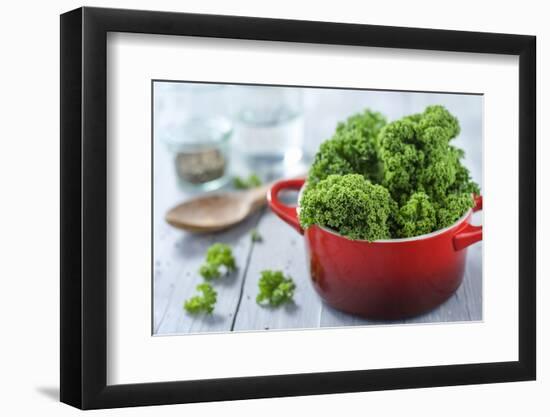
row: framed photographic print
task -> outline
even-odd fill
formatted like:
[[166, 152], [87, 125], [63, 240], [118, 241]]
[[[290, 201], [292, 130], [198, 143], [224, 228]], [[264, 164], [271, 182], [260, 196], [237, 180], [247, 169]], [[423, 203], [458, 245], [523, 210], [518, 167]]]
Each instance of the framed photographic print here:
[[531, 380], [536, 376], [536, 255], [535, 36], [516, 35], [84, 7], [61, 15], [61, 401], [85, 409]]

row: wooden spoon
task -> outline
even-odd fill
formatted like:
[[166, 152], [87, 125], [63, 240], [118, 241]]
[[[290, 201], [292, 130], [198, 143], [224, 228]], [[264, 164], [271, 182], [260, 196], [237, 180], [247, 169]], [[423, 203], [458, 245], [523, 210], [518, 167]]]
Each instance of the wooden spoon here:
[[255, 188], [244, 191], [230, 192], [219, 194], [206, 195], [180, 204], [169, 210], [165, 216], [165, 220], [174, 227], [197, 233], [213, 232], [229, 228], [240, 222], [253, 213], [265, 205], [267, 200], [267, 192], [272, 184], [267, 184]]

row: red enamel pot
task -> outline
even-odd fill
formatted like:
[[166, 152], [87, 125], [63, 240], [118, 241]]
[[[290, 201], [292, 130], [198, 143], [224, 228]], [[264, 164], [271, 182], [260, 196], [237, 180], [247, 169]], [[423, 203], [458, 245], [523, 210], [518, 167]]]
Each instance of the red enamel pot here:
[[451, 296], [461, 284], [464, 275], [467, 247], [482, 239], [482, 227], [470, 224], [472, 213], [482, 209], [482, 196], [475, 197], [475, 206], [451, 226], [432, 233], [411, 238], [373, 241], [351, 240], [323, 227], [312, 226], [305, 230], [301, 228], [298, 218], [298, 208], [285, 205], [277, 198], [281, 190], [302, 190], [305, 179], [280, 180], [273, 185], [268, 193], [269, 205], [277, 216], [304, 235], [307, 261], [313, 286], [326, 303], [340, 310], [368, 318], [385, 319], [395, 319], [414, 316], [438, 306]]

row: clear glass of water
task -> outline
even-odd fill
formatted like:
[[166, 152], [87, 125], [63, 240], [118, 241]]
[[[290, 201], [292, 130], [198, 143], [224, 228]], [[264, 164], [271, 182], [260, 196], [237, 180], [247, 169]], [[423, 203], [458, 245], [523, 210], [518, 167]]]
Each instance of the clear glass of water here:
[[271, 171], [279, 169], [285, 171], [299, 163], [303, 156], [304, 127], [303, 106], [303, 92], [299, 88], [267, 86], [239, 86], [233, 88], [232, 95], [235, 99], [234, 108], [234, 142], [240, 154], [252, 168], [258, 171]]

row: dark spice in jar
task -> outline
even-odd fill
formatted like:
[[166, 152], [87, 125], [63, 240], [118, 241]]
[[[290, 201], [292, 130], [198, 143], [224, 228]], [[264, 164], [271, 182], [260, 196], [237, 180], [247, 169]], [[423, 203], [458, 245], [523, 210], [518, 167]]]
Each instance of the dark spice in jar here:
[[176, 169], [179, 177], [184, 180], [192, 184], [200, 184], [215, 180], [223, 176], [226, 168], [226, 161], [222, 152], [219, 149], [211, 148], [207, 149], [185, 152], [178, 152], [176, 156]]

